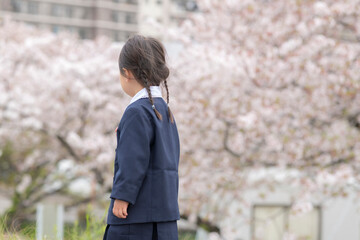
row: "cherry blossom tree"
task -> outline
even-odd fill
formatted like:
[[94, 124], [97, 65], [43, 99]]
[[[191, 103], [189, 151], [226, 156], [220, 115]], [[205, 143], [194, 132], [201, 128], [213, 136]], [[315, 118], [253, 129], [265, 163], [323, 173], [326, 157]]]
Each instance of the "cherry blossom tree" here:
[[[293, 211], [302, 211], [308, 208], [311, 199], [317, 199], [321, 202], [333, 197], [346, 196], [350, 190], [359, 192], [360, 146], [360, 0], [337, 1], [333, 0], [319, 1], [254, 0], [234, 1], [198, 0], [199, 12], [193, 14], [176, 29], [165, 30], [159, 25], [159, 30], [165, 32], [168, 38], [182, 43], [186, 47], [173, 62], [172, 96], [176, 96], [173, 105], [176, 109], [181, 137], [181, 205], [184, 215], [219, 226], [220, 222], [230, 218], [237, 219], [251, 203], [242, 197], [245, 190], [267, 186], [271, 191], [277, 184], [285, 184], [297, 189], [293, 196]], [[226, 239], [235, 239], [238, 224], [219, 228]], [[260, 174], [267, 169], [276, 169], [274, 174]], [[237, 201], [240, 207], [228, 207]]]
[[8, 212], [10, 218], [20, 218], [32, 212], [34, 204], [48, 196], [57, 193], [68, 193], [69, 185], [79, 179], [86, 178], [93, 182], [90, 197], [77, 198], [70, 205], [104, 196], [104, 192], [108, 191], [112, 185], [112, 173], [116, 139], [114, 131], [129, 100], [121, 90], [118, 73], [117, 60], [121, 45], [101, 36], [94, 41], [88, 40], [82, 41], [67, 33], [55, 34], [5, 19], [0, 28], [0, 122], [1, 162], [5, 174], [1, 173], [1, 181], [10, 184], [14, 190], [9, 192], [12, 199], [12, 205]]
[[[203, 225], [227, 239], [236, 239], [239, 230], [236, 224], [221, 224], [226, 220], [237, 220], [251, 204], [243, 195], [246, 190], [266, 187], [270, 191], [281, 183], [293, 187], [294, 210], [309, 209], [309, 201], [314, 198], [323, 201], [331, 197], [346, 196], [349, 190], [359, 192], [360, 126], [360, 0], [333, 1], [239, 0], [197, 0], [199, 11], [190, 15], [178, 28], [164, 29], [158, 26], [167, 39], [180, 42], [184, 47], [178, 56], [169, 60], [171, 72], [169, 80], [170, 104], [178, 125], [181, 144], [179, 203], [182, 216]], [[0, 30], [0, 99], [1, 149], [13, 149], [11, 168], [16, 175], [13, 180], [13, 213], [22, 214], [16, 209], [29, 207], [45, 195], [65, 191], [73, 180], [86, 176], [91, 177], [98, 187], [94, 189], [95, 195], [100, 196], [112, 186], [112, 164], [115, 145], [113, 132], [129, 99], [124, 96], [118, 83], [117, 56], [121, 47], [104, 38], [83, 42], [66, 35], [55, 35], [12, 23], [5, 23]], [[58, 166], [65, 161], [70, 161], [74, 167], [60, 172]]]

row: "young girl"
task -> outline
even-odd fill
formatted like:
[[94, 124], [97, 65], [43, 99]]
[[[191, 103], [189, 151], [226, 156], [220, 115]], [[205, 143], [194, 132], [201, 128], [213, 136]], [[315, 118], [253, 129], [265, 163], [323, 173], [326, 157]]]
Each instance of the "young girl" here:
[[[178, 240], [178, 233], [177, 222], [180, 218], [178, 203], [178, 170], [180, 150], [180, 143], [176, 123], [168, 105], [169, 101], [169, 93], [166, 79], [170, 75], [165, 59], [165, 49], [162, 43], [154, 38], [135, 35], [127, 40], [120, 53], [119, 59], [120, 77], [121, 86], [125, 93], [132, 97], [131, 101], [125, 110], [116, 131], [117, 141], [114, 168], [113, 188], [110, 196], [111, 200], [108, 212], [106, 229], [103, 240]], [[167, 103], [162, 97], [160, 85], [163, 82], [167, 92]]]

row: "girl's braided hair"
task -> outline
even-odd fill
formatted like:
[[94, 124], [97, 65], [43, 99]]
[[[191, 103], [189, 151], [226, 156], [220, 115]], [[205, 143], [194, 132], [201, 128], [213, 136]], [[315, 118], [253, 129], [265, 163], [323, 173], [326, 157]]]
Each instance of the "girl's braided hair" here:
[[169, 69], [166, 65], [165, 56], [166, 52], [162, 43], [154, 37], [146, 37], [142, 35], [136, 34], [130, 37], [129, 37], [122, 49], [119, 56], [119, 63], [120, 73], [125, 77], [127, 77], [123, 69], [124, 68], [132, 72], [135, 78], [141, 85], [145, 87], [148, 93], [150, 102], [157, 117], [162, 121], [162, 116], [159, 111], [155, 107], [154, 103], [149, 86], [159, 86], [163, 81], [167, 92], [167, 104], [169, 117], [172, 123], [174, 122], [172, 114], [169, 105], [169, 92], [166, 78], [167, 79], [169, 75]]

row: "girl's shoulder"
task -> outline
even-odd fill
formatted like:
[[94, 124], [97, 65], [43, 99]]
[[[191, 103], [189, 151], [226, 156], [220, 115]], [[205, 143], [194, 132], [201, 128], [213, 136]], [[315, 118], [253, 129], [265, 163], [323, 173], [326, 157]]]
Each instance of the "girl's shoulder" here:
[[[119, 127], [125, 126], [127, 122], [131, 122], [133, 120], [137, 117], [143, 117], [147, 119], [147, 122], [153, 126], [157, 126], [156, 122], [158, 122], [157, 117], [153, 109], [152, 110], [152, 105], [148, 98], [141, 98], [127, 106], [124, 112], [120, 122]], [[168, 113], [167, 104], [163, 98], [161, 97], [153, 97], [153, 101], [155, 106], [158, 111], [162, 114], [163, 118], [166, 118]]]
[[119, 126], [121, 128], [125, 127], [125, 125], [127, 125], [138, 118], [142, 118], [147, 119], [147, 121], [151, 122], [151, 117], [145, 104], [140, 102], [141, 99], [139, 99], [139, 100], [127, 106], [121, 118]]
[[[143, 114], [148, 116], [150, 118], [155, 117], [151, 102], [150, 102], [149, 98], [141, 98], [128, 105], [124, 113], [124, 115], [126, 111], [129, 110], [132, 112], [134, 112], [138, 111]], [[167, 110], [167, 105], [165, 101], [162, 97], [153, 97], [153, 102], [157, 110], [161, 111], [165, 109], [166, 108]]]

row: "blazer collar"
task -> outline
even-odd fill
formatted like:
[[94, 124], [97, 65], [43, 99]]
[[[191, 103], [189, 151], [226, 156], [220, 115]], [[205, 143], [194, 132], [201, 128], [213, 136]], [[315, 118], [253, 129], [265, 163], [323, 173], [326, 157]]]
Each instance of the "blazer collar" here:
[[[147, 98], [148, 96], [148, 94], [146, 89], [144, 86], [144, 88], [137, 92], [132, 98], [129, 104], [130, 104], [141, 98]], [[152, 97], [162, 97], [162, 95], [160, 86], [150, 86], [150, 89]]]

